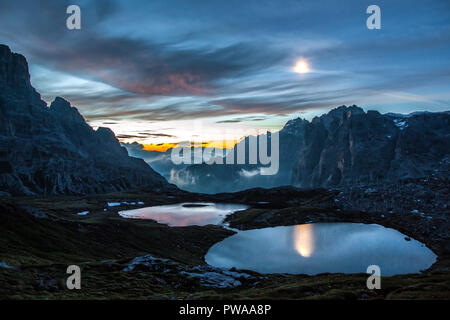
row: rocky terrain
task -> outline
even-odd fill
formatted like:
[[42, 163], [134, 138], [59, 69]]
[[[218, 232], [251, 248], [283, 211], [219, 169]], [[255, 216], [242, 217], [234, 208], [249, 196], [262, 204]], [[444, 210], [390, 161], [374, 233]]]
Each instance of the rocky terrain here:
[[293, 167], [291, 183], [295, 186], [302, 187], [340, 187], [394, 182], [398, 179], [428, 177], [439, 167], [441, 162], [449, 155], [450, 145], [450, 113], [421, 113], [403, 116], [389, 114], [383, 115], [376, 111], [365, 112], [360, 108], [353, 106], [334, 109], [327, 114], [313, 120], [302, 127], [303, 135], [300, 155]]
[[110, 129], [101, 127], [95, 130], [88, 125], [75, 107], [59, 96], [48, 107], [31, 85], [27, 61], [22, 55], [11, 52], [7, 46], [0, 44], [0, 193], [4, 195], [68, 194], [81, 194], [109, 192], [141, 188], [152, 190], [160, 190], [173, 187], [141, 159], [130, 157]]
[[[4, 198], [0, 203], [0, 299], [233, 299], [450, 299], [449, 222], [431, 212], [423, 216], [410, 212], [390, 214], [381, 212], [343, 209], [335, 200], [343, 201], [344, 195], [332, 190], [301, 190], [291, 187], [272, 189], [254, 189], [237, 193], [220, 194], [216, 196], [175, 191], [167, 193], [121, 193], [81, 196], [25, 197]], [[367, 274], [320, 274], [315, 276], [282, 274], [261, 274], [246, 270], [213, 268], [205, 263], [204, 256], [213, 244], [235, 232], [219, 226], [168, 227], [151, 220], [122, 218], [117, 211], [146, 206], [191, 201], [214, 201], [239, 202], [249, 205], [249, 209], [235, 213], [226, 219], [232, 227], [243, 229], [316, 222], [351, 222], [374, 223], [397, 229], [407, 236], [423, 242], [438, 255], [438, 261], [424, 273], [382, 277], [382, 290], [369, 290], [366, 286]], [[67, 265], [78, 264], [82, 270], [82, 290], [68, 290], [65, 284]]]
[[[150, 164], [156, 163], [155, 169], [166, 176], [169, 182], [175, 184], [181, 189], [193, 192], [208, 193], [234, 192], [257, 187], [276, 187], [288, 184], [291, 179], [292, 166], [300, 151], [298, 147], [298, 139], [296, 129], [297, 125], [295, 125], [288, 130], [281, 130], [279, 134], [279, 166], [277, 174], [273, 175], [261, 175], [261, 168], [269, 167], [270, 165], [260, 163], [259, 158], [256, 164], [250, 164], [249, 139], [255, 139], [256, 152], [259, 152], [261, 135], [257, 137], [246, 137], [233, 148], [233, 154], [234, 164], [211, 164], [175, 165], [171, 163], [170, 158], [171, 149], [163, 153], [159, 153], [160, 157], [155, 157], [151, 152], [145, 151], [136, 152], [136, 146], [127, 145], [127, 149], [147, 159]], [[237, 156], [239, 147], [245, 150], [244, 164], [238, 164]], [[271, 148], [271, 134], [269, 131], [264, 137], [267, 141], [269, 153]], [[225, 159], [222, 163], [226, 163]]]
[[[449, 157], [450, 143], [450, 112], [432, 113], [426, 112], [407, 115], [391, 114], [381, 114], [376, 111], [366, 111], [356, 106], [342, 106], [309, 121], [300, 118], [289, 121], [279, 133], [280, 169], [276, 175], [264, 176], [260, 174], [261, 165], [210, 165], [206, 164], [194, 165], [176, 170], [173, 182], [188, 191], [213, 193], [222, 192], [233, 192], [256, 187], [264, 187], [269, 188], [284, 185], [291, 185], [302, 188], [342, 188], [366, 186], [376, 184], [393, 183], [399, 179], [412, 178], [425, 178], [434, 174]], [[241, 142], [248, 145], [248, 137]], [[443, 173], [448, 175], [448, 165]]]

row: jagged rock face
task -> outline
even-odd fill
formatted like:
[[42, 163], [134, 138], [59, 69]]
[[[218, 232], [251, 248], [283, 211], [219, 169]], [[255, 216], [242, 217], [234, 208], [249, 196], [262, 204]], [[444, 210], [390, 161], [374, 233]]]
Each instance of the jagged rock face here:
[[27, 62], [24, 56], [10, 51], [9, 47], [0, 44], [0, 88], [2, 92], [2, 96], [14, 100], [19, 100], [25, 104], [32, 103], [37, 107], [43, 108], [46, 104], [40, 98], [40, 96], [32, 86], [31, 86]]
[[355, 186], [392, 182], [399, 179], [427, 177], [435, 173], [441, 176], [450, 174], [439, 169], [450, 156], [450, 112], [432, 113], [416, 113], [408, 116], [391, 114], [381, 114], [376, 111], [366, 111], [356, 106], [343, 106], [332, 110], [323, 116], [314, 118], [311, 122], [300, 118], [289, 121], [279, 133], [280, 169], [277, 175], [267, 176], [254, 176], [248, 177], [242, 174], [243, 170], [250, 172], [256, 169], [259, 165], [193, 165], [176, 172], [177, 176], [173, 180], [182, 188], [192, 191], [211, 193], [226, 192], [233, 192], [255, 187], [275, 187], [285, 185], [292, 185], [302, 188], [321, 188]]
[[0, 192], [14, 195], [53, 194], [81, 194], [111, 192], [133, 189], [161, 190], [172, 187], [165, 180], [141, 159], [129, 157], [125, 148], [121, 147], [113, 132], [107, 128], [92, 129], [76, 109], [67, 101], [57, 96], [49, 108], [31, 85], [26, 59], [22, 56], [11, 52], [7, 46], [0, 45]]
[[375, 111], [365, 112], [356, 106], [348, 107], [343, 106], [333, 110], [329, 113], [313, 120], [305, 128], [305, 132], [301, 141], [301, 150], [292, 172], [292, 185], [305, 188], [372, 184], [406, 178], [412, 178], [429, 176], [438, 168], [440, 162], [450, 153], [450, 116], [449, 112], [416, 114], [411, 116], [383, 115]]
[[[301, 145], [301, 137], [304, 132], [304, 126], [310, 122], [304, 120], [293, 120], [288, 122], [279, 134], [279, 169], [276, 175], [261, 175], [260, 168], [270, 166], [261, 164], [259, 160], [257, 164], [250, 164], [249, 157], [249, 138], [247, 137], [238, 143], [234, 148], [234, 165], [210, 164], [201, 164], [191, 165], [186, 168], [182, 168], [178, 170], [173, 170], [169, 181], [174, 181], [179, 187], [189, 191], [207, 193], [234, 192], [257, 187], [271, 187], [284, 186], [290, 184], [293, 163], [298, 157]], [[239, 145], [243, 145], [245, 150], [245, 164], [237, 164], [237, 156]], [[271, 134], [267, 132], [267, 147], [270, 155], [271, 143]], [[258, 155], [261, 140], [257, 139], [257, 150]]]

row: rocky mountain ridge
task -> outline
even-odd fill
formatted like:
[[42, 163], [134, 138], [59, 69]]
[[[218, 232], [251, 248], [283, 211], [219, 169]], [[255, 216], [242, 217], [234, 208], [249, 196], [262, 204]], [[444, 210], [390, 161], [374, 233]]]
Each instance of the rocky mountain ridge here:
[[[352, 186], [365, 186], [375, 184], [391, 183], [402, 179], [428, 177], [437, 171], [443, 161], [450, 156], [450, 112], [417, 112], [409, 115], [383, 114], [373, 110], [366, 111], [354, 105], [338, 107], [325, 114], [310, 121], [299, 118], [288, 121], [279, 133], [280, 171], [274, 176], [263, 176], [258, 173], [261, 165], [193, 165], [176, 172], [176, 178], [173, 182], [181, 181], [181, 186], [190, 191], [205, 192], [233, 192], [255, 187], [264, 187], [268, 188], [286, 185], [291, 185], [301, 188], [342, 188]], [[449, 176], [448, 170], [440, 170], [440, 175]], [[240, 143], [247, 143], [247, 138]]]
[[141, 159], [130, 157], [126, 149], [122, 147], [112, 131], [106, 127], [95, 130], [88, 125], [76, 108], [63, 98], [57, 97], [48, 107], [31, 84], [27, 61], [21, 54], [13, 53], [6, 45], [0, 45], [0, 192], [4, 195], [30, 195], [83, 194], [121, 191], [140, 188], [156, 191], [173, 187]]
[[450, 112], [432, 113], [419, 113], [413, 114], [408, 117], [392, 115], [384, 115], [372, 110], [367, 111], [355, 106], [348, 107], [342, 106], [331, 111], [327, 114], [313, 119], [310, 123], [304, 123], [299, 156], [292, 169], [292, 185], [305, 188], [311, 187], [329, 187], [374, 184], [395, 181], [401, 179], [427, 177], [434, 173], [450, 152]]

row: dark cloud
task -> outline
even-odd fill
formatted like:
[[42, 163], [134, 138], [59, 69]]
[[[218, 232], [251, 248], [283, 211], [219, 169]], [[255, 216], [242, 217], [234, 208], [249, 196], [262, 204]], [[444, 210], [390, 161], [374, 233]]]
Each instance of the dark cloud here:
[[[235, 77], [256, 70], [260, 70], [283, 59], [282, 54], [271, 51], [267, 45], [261, 50], [262, 43], [238, 43], [221, 46], [202, 48], [185, 46], [180, 47], [179, 39], [168, 39], [162, 43], [149, 39], [142, 39], [129, 36], [107, 36], [95, 30], [95, 26], [116, 11], [109, 1], [94, 2], [91, 8], [81, 11], [89, 13], [84, 23], [86, 27], [78, 31], [68, 31], [65, 27], [67, 1], [60, 1], [56, 7], [34, 2], [27, 2], [29, 10], [23, 10], [23, 5], [11, 5], [9, 14], [22, 16], [20, 25], [11, 21], [0, 23], [3, 31], [8, 30], [8, 35], [0, 31], [3, 36], [8, 38], [13, 30], [17, 33], [22, 33], [25, 37], [14, 40], [31, 61], [74, 75], [103, 82], [131, 93], [146, 95], [179, 95], [183, 94], [200, 95], [211, 95], [215, 87], [215, 81], [224, 78]], [[47, 7], [36, 19], [32, 8]], [[189, 41], [188, 35], [183, 41]], [[1, 18], [6, 15], [0, 13]], [[111, 99], [124, 97], [120, 96]]]
[[262, 121], [268, 119], [265, 117], [260, 117], [251, 116], [247, 117], [243, 117], [228, 119], [226, 120], [216, 121], [216, 123], [236, 123], [250, 121]]
[[168, 134], [160, 133], [138, 133], [141, 135], [149, 137], [166, 137], [171, 138], [176, 137], [176, 136]]
[[146, 95], [177, 95], [182, 94], [209, 95], [214, 88], [214, 80], [233, 76], [256, 69], [263, 68], [265, 64], [271, 64], [275, 58], [257, 53], [257, 49], [248, 44], [239, 44], [226, 47], [207, 52], [203, 50], [181, 50], [173, 48], [170, 44], [154, 44], [143, 41], [124, 38], [103, 38], [96, 35], [84, 35], [75, 40], [71, 49], [67, 49], [67, 45], [57, 49], [38, 45], [28, 49], [35, 60], [63, 71], [101, 81], [129, 92]]
[[120, 134], [116, 136], [118, 137], [116, 138], [121, 139], [128, 139], [139, 138], [143, 138], [143, 137], [136, 135]]
[[[2, 0], [0, 4], [0, 41], [11, 45], [13, 50], [25, 54], [30, 62], [85, 79], [98, 81], [112, 86], [111, 92], [91, 91], [84, 85], [74, 85], [64, 94], [44, 90], [56, 79], [36, 79], [42, 86], [43, 97], [50, 101], [53, 95], [63, 95], [80, 108], [88, 120], [116, 120], [124, 118], [157, 121], [225, 116], [231, 117], [217, 123], [232, 123], [261, 120], [244, 117], [249, 114], [282, 115], [337, 105], [359, 103], [368, 97], [379, 97], [385, 92], [399, 91], [414, 92], [427, 88], [430, 95], [443, 96], [439, 103], [446, 103], [449, 77], [450, 32], [449, 5], [444, 1], [411, 1], [408, 6], [393, 1], [380, 1], [382, 12], [382, 30], [370, 31], [365, 27], [365, 2], [350, 0], [338, 5], [333, 1], [322, 2], [287, 0], [281, 5], [272, 1], [170, 1], [137, 1], [132, 4], [121, 0], [81, 1], [25, 1]], [[65, 9], [70, 4], [79, 4], [82, 9], [83, 28], [79, 31], [68, 31], [65, 27]], [[289, 69], [299, 56], [306, 58], [315, 70], [315, 74], [303, 77], [294, 77]]]
[[136, 119], [150, 121], [163, 121], [175, 119], [179, 120], [182, 119], [193, 119], [207, 117], [212, 117], [233, 114], [233, 111], [224, 109], [223, 107], [215, 108], [192, 110], [183, 109], [183, 104], [176, 106], [168, 106], [150, 109], [144, 108], [114, 110], [105, 110], [105, 113], [99, 112], [87, 116], [88, 120], [111, 119], [117, 119], [117, 120], [125, 118], [132, 119]]
[[136, 135], [123, 134], [117, 135], [117, 138], [122, 139], [127, 139], [140, 138], [138, 139], [147, 138], [154, 138], [163, 137], [172, 138], [176, 136], [168, 134], [160, 133], [141, 133], [141, 132]]

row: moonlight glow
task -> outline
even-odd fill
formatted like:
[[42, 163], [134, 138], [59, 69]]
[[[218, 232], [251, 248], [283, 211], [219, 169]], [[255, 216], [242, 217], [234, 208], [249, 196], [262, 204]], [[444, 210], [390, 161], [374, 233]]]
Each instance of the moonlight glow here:
[[304, 73], [308, 73], [310, 71], [308, 63], [304, 60], [298, 60], [296, 64], [294, 70], [295, 72], [303, 74]]

